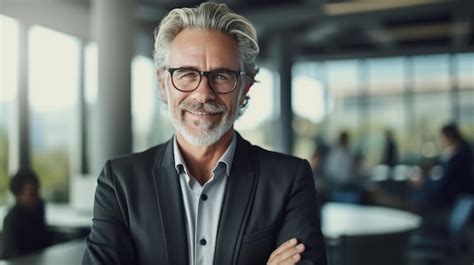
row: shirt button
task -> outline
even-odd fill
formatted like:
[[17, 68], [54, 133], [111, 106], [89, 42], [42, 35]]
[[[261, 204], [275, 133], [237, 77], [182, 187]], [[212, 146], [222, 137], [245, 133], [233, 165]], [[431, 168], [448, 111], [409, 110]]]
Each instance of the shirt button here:
[[208, 243], [207, 242], [204, 238], [199, 241], [200, 245], [204, 246]]
[[208, 197], [206, 194], [202, 194], [201, 197], [202, 200], [205, 201], [209, 198]]

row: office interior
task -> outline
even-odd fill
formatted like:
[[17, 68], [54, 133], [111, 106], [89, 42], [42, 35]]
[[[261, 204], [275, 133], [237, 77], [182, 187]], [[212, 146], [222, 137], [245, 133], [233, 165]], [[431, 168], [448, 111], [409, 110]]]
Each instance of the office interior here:
[[[248, 109], [236, 122], [235, 129], [253, 144], [306, 159], [312, 163], [330, 265], [346, 264], [408, 264], [471, 264], [474, 260], [474, 208], [456, 204], [447, 215], [445, 225], [448, 234], [435, 238], [419, 235], [424, 220], [417, 207], [418, 186], [426, 178], [434, 182], [443, 176], [442, 168], [438, 162], [444, 151], [439, 132], [444, 125], [455, 123], [470, 146], [474, 147], [474, 2], [467, 0], [352, 0], [222, 0], [231, 8], [249, 19], [257, 29], [261, 52], [257, 60], [260, 69], [256, 83], [249, 92], [250, 99]], [[72, 264], [80, 264], [84, 240], [91, 222], [94, 194], [98, 173], [107, 159], [134, 152], [138, 152], [171, 139], [174, 130], [161, 100], [153, 58], [154, 29], [170, 9], [177, 7], [192, 7], [202, 2], [193, 0], [121, 0], [116, 2], [99, 0], [0, 0], [0, 215], [2, 219], [15, 200], [9, 189], [10, 179], [20, 167], [30, 167], [38, 174], [41, 184], [41, 194], [46, 203], [48, 225], [56, 235], [55, 244], [45, 250], [10, 260], [0, 261], [0, 264], [59, 264], [67, 256]], [[353, 172], [358, 189], [342, 193], [334, 192], [324, 179], [323, 159], [336, 145], [341, 132], [348, 132], [350, 153], [357, 167]], [[391, 132], [397, 152], [394, 164], [389, 166], [383, 161], [387, 131]], [[413, 242], [421, 238], [430, 242], [441, 240], [449, 245], [419, 247]], [[375, 232], [357, 232], [358, 222], [374, 223]], [[386, 228], [393, 219], [399, 219], [400, 230]]]

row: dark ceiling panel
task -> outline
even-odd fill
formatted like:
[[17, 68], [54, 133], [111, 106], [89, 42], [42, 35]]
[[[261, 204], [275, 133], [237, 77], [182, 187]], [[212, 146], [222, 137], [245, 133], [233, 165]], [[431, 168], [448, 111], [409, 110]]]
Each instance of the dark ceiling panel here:
[[[333, 0], [222, 0], [229, 6], [253, 22], [257, 30], [264, 57], [265, 49], [269, 49], [275, 35], [284, 34], [288, 38], [293, 38], [296, 43], [297, 58], [301, 59], [310, 58], [346, 57], [351, 55], [358, 56], [376, 56], [391, 54], [410, 54], [427, 51], [439, 52], [444, 49], [447, 53], [454, 50], [465, 51], [474, 49], [474, 28], [473, 23], [474, 1], [469, 0], [445, 1], [413, 0], [413, 2], [402, 1], [400, 6], [393, 5], [386, 8], [374, 9], [366, 3], [376, 0], [355, 0], [349, 1]], [[146, 20], [151, 23], [157, 24], [170, 8], [187, 6], [191, 7], [203, 2], [192, 0], [139, 0], [139, 7], [137, 13], [139, 19]], [[337, 14], [329, 13], [329, 10], [339, 10]], [[355, 8], [352, 13], [347, 7]], [[333, 7], [344, 7], [339, 9]]]

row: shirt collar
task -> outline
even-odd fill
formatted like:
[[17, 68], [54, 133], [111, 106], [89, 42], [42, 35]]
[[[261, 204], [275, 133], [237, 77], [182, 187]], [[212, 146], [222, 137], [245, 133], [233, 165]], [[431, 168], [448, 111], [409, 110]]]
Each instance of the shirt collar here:
[[[231, 142], [224, 153], [219, 159], [216, 164], [213, 170], [214, 172], [222, 163], [226, 169], [226, 175], [229, 176], [230, 174], [231, 168], [236, 147], [237, 139], [236, 134], [234, 131]], [[180, 151], [176, 138], [174, 135], [173, 140], [173, 151], [175, 164], [175, 168], [178, 174], [183, 170], [185, 171], [186, 175], [190, 176], [188, 169]]]

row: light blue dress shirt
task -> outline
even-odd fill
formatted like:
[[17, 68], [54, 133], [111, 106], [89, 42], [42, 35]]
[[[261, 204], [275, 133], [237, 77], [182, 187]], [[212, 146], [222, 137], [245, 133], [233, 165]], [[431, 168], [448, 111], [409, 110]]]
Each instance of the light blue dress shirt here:
[[224, 153], [219, 159], [212, 172], [211, 178], [203, 185], [196, 181], [189, 171], [181, 154], [175, 136], [173, 142], [175, 166], [178, 174], [186, 213], [186, 223], [188, 243], [189, 265], [208, 265], [213, 264], [214, 258], [219, 220], [224, 197], [227, 178], [230, 174], [233, 159], [237, 140], [234, 132], [232, 141]]

